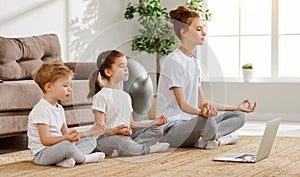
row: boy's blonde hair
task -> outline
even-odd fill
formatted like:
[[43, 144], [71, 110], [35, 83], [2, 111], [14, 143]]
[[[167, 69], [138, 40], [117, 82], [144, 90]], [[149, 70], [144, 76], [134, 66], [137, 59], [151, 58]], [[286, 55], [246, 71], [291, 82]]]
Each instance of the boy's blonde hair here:
[[74, 75], [72, 70], [71, 70], [61, 62], [58, 60], [53, 60], [55, 61], [47, 62], [43, 63], [33, 74], [33, 79], [38, 85], [42, 90], [45, 94], [45, 90], [44, 88], [45, 84], [49, 82], [53, 83], [54, 82], [58, 79], [63, 77], [72, 76], [73, 79]]

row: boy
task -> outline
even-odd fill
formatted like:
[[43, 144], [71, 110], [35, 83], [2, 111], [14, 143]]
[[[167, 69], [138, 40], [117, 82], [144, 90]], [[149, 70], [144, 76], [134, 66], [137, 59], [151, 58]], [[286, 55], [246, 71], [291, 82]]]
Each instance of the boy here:
[[85, 132], [79, 132], [75, 130], [69, 130], [67, 125], [63, 107], [57, 102], [60, 100], [62, 101], [67, 99], [70, 95], [71, 91], [71, 82], [73, 78], [73, 72], [59, 61], [54, 61], [42, 64], [34, 74], [33, 79], [43, 91], [44, 96], [33, 108], [29, 115], [28, 128], [28, 147], [30, 148], [33, 158], [34, 163], [41, 165], [51, 165], [56, 164], [57, 166], [68, 167], [74, 167], [76, 163], [86, 163], [99, 162], [105, 158], [105, 154], [101, 152], [98, 152], [90, 154], [94, 149], [96, 145], [96, 139], [92, 136], [101, 135], [104, 133], [104, 127], [99, 124], [95, 124], [92, 128]]

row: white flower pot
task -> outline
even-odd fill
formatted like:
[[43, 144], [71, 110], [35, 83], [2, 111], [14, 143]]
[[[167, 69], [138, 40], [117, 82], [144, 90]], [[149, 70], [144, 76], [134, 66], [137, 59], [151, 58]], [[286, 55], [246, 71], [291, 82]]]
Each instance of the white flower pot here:
[[253, 69], [243, 69], [243, 77], [245, 82], [251, 82], [251, 81], [253, 78]]

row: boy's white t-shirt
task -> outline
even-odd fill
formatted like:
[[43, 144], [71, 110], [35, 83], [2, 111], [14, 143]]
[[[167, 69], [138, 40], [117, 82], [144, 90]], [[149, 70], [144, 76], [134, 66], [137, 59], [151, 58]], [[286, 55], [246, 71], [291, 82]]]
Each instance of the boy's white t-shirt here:
[[174, 87], [179, 87], [183, 88], [185, 95], [187, 103], [192, 106], [196, 108], [198, 107], [198, 89], [201, 85], [200, 72], [200, 68], [198, 63], [195, 58], [186, 56], [180, 49], [176, 49], [164, 59], [161, 64], [161, 69], [159, 82], [158, 87], [158, 92], [156, 110], [156, 117], [162, 115], [166, 116], [169, 122], [180, 120], [188, 120], [196, 116], [195, 115], [183, 112], [177, 103], [174, 92], [171, 88]]
[[130, 127], [130, 118], [133, 110], [131, 104], [131, 100], [130, 95], [122, 90], [113, 89], [104, 87], [93, 97], [92, 109], [95, 110], [100, 111], [104, 113], [106, 118], [106, 126], [110, 127], [111, 128], [115, 128], [121, 125], [126, 125]]
[[63, 107], [59, 104], [55, 106], [49, 103], [49, 102], [42, 98], [33, 108], [29, 114], [28, 127], [27, 133], [28, 137], [28, 148], [30, 148], [33, 156], [35, 155], [44, 148], [46, 147], [41, 142], [41, 141], [38, 130], [37, 124], [39, 123], [48, 125], [49, 129], [49, 135], [52, 136], [62, 136], [61, 130], [62, 126], [66, 123], [66, 120], [64, 111]]

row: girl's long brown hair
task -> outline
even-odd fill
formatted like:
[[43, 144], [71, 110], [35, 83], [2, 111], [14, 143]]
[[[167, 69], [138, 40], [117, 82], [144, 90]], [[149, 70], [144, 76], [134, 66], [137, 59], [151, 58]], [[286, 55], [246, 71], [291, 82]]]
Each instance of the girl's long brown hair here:
[[[96, 70], [90, 75], [89, 80], [89, 92], [87, 96], [87, 98], [91, 98], [101, 90], [104, 86], [103, 81], [102, 83], [101, 77], [107, 80], [111, 79], [104, 73], [105, 69], [111, 69], [116, 59], [124, 56], [124, 54], [118, 51], [114, 50], [108, 50], [99, 54], [98, 58], [97, 59], [97, 67], [98, 69]], [[100, 77], [99, 75], [100, 72]]]

